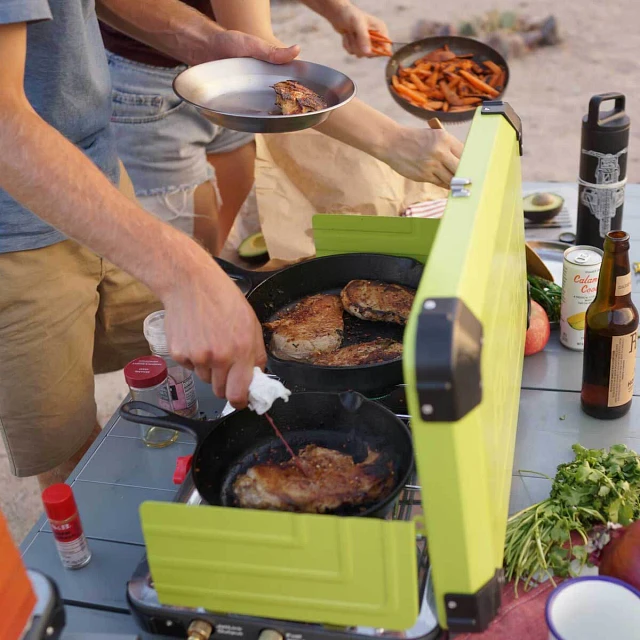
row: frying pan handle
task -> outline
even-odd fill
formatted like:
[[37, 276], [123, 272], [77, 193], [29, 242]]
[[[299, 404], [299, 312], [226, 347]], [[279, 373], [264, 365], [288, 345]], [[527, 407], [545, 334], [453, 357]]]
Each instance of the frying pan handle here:
[[351, 413], [357, 413], [360, 409], [363, 403], [366, 399], [363, 395], [357, 392], [353, 391], [347, 391], [339, 394], [340, 402], [345, 409]]
[[[181, 432], [190, 434], [199, 442], [210, 433], [214, 424], [218, 421], [206, 421], [190, 419], [168, 411], [160, 407], [139, 401], [131, 401], [121, 406], [119, 411], [120, 417], [132, 423], [165, 428], [177, 430]], [[143, 411], [149, 415], [139, 414], [135, 411]]]
[[218, 264], [228, 276], [238, 284], [243, 292], [248, 293], [276, 272], [277, 271], [255, 271], [242, 268], [221, 258], [214, 258]]

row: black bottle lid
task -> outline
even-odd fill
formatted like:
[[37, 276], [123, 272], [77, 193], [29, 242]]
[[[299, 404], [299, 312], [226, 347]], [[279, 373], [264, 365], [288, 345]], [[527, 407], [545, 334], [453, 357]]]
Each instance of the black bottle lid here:
[[[588, 114], [583, 117], [583, 129], [586, 129], [597, 132], [610, 133], [618, 133], [630, 127], [630, 120], [625, 111], [625, 106], [626, 98], [622, 93], [612, 92], [593, 96], [590, 100]], [[600, 112], [602, 103], [614, 100], [614, 106], [612, 110]]]

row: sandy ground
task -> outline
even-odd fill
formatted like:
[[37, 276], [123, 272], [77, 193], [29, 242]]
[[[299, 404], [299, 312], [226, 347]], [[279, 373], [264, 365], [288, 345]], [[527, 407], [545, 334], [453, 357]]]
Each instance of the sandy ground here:
[[[564, 34], [564, 43], [558, 47], [541, 50], [527, 57], [510, 61], [511, 78], [507, 99], [522, 118], [524, 129], [523, 179], [528, 180], [574, 181], [577, 173], [579, 159], [580, 121], [592, 94], [608, 91], [621, 91], [629, 97], [627, 107], [632, 123], [639, 123], [640, 108], [635, 84], [640, 76], [640, 36], [637, 27], [640, 17], [640, 5], [634, 0], [622, 0], [608, 4], [592, 0], [578, 2], [543, 0], [532, 2], [514, 2], [490, 0], [450, 0], [446, 3], [436, 3], [423, 0], [355, 0], [358, 5], [386, 20], [393, 39], [398, 42], [409, 42], [412, 25], [420, 18], [455, 21], [494, 8], [517, 10], [535, 17], [555, 13]], [[388, 94], [384, 81], [384, 59], [358, 60], [351, 57], [341, 48], [338, 36], [327, 23], [304, 7], [291, 2], [278, 2], [273, 8], [273, 19], [276, 32], [283, 41], [302, 45], [302, 58], [326, 64], [347, 73], [357, 83], [359, 97], [405, 125], [421, 127], [421, 122], [398, 107]], [[32, 479], [18, 480], [9, 475], [5, 452], [0, 450], [0, 508], [8, 519], [15, 538], [19, 541], [32, 525], [40, 510], [37, 483]], [[100, 421], [104, 424], [124, 396], [126, 390], [121, 372], [95, 378]], [[633, 130], [629, 147], [628, 176], [630, 181], [640, 181], [640, 125]], [[466, 135], [467, 126], [459, 125], [449, 129], [463, 140]]]

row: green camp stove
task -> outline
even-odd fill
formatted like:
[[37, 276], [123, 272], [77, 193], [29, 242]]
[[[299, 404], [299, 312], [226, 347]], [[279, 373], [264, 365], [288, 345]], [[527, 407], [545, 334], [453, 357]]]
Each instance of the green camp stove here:
[[319, 640], [323, 638], [393, 637], [413, 640], [439, 637], [440, 630], [482, 632], [500, 608], [503, 553], [518, 412], [527, 304], [520, 164], [522, 141], [520, 119], [505, 102], [485, 102], [475, 115], [442, 220], [325, 215], [315, 217], [314, 234], [318, 255], [364, 251], [414, 257], [426, 264], [404, 337], [404, 388], [390, 390], [390, 395], [405, 395], [414, 443], [417, 477], [402, 493], [392, 520], [249, 510], [203, 505], [194, 488], [184, 485], [177, 503], [143, 503], [140, 513], [148, 554], [129, 584], [128, 596], [132, 609], [147, 630], [183, 638], [193, 620], [207, 621], [214, 637], [233, 636], [254, 640]]

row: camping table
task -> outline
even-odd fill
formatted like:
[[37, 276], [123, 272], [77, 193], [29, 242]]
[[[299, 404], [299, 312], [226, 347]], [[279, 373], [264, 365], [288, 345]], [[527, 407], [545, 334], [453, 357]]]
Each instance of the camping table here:
[[[66, 637], [80, 637], [87, 633], [104, 633], [152, 637], [140, 632], [128, 611], [125, 595], [125, 585], [145, 551], [137, 513], [140, 503], [147, 500], [171, 500], [176, 489], [171, 480], [176, 457], [193, 452], [193, 440], [182, 434], [177, 443], [165, 449], [149, 449], [141, 442], [139, 429], [123, 423], [116, 415], [108, 422], [101, 435], [84, 457], [70, 478], [93, 554], [91, 564], [78, 571], [65, 571], [60, 564], [46, 519], [42, 517], [21, 545], [26, 565], [47, 574], [57, 582], [66, 603], [67, 618]], [[550, 488], [548, 480], [517, 472], [522, 469], [534, 470], [553, 476], [557, 465], [572, 458], [571, 444], [577, 442], [594, 449], [621, 442], [640, 451], [640, 400], [634, 403], [628, 415], [616, 421], [602, 422], [583, 415], [579, 402], [583, 354], [565, 349], [560, 345], [556, 330], [544, 352], [525, 360], [510, 507], [512, 513], [546, 497]], [[631, 261], [640, 261], [640, 185], [628, 185], [623, 226], [636, 241], [631, 244]], [[524, 193], [540, 190], [557, 192], [565, 198], [568, 210], [575, 216], [577, 189], [573, 184], [528, 183], [524, 185]], [[223, 407], [205, 385], [199, 385], [199, 396], [202, 410], [210, 417]], [[562, 229], [534, 230], [526, 235], [531, 239], [557, 240]], [[640, 307], [640, 279], [634, 278], [633, 290], [636, 303]], [[640, 395], [640, 382], [636, 387], [636, 395]]]

